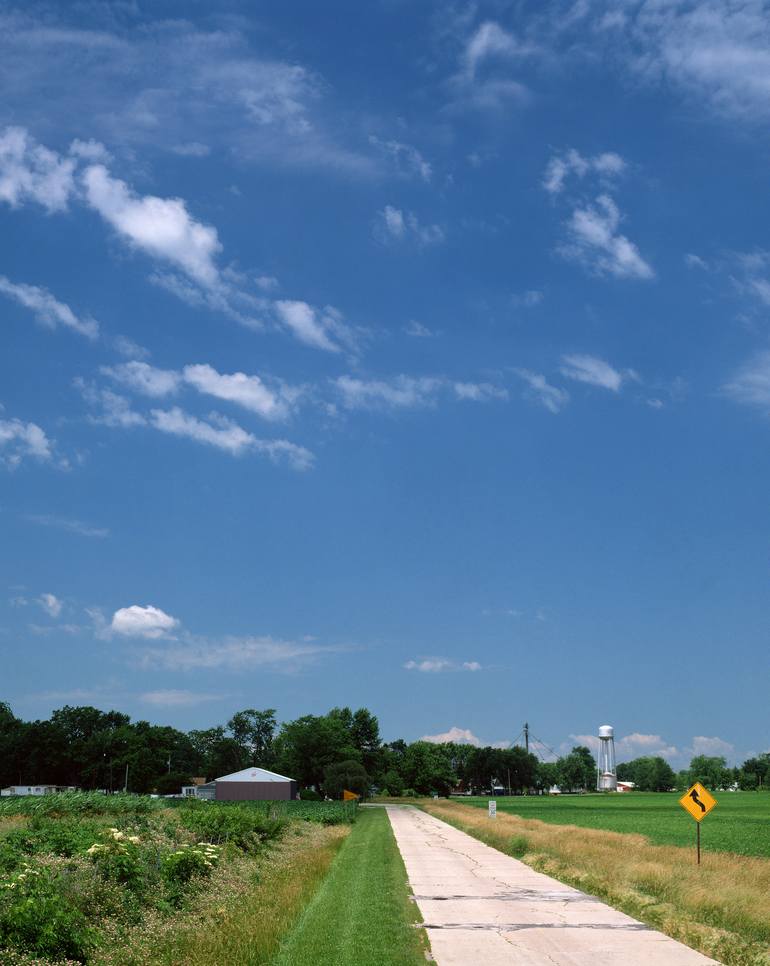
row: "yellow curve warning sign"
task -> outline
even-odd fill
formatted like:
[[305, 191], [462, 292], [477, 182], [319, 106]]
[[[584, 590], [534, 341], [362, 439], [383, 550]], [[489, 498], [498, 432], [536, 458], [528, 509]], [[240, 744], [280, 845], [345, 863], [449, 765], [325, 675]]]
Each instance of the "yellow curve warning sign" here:
[[680, 804], [698, 823], [717, 805], [717, 801], [703, 785], [697, 782], [678, 800]]

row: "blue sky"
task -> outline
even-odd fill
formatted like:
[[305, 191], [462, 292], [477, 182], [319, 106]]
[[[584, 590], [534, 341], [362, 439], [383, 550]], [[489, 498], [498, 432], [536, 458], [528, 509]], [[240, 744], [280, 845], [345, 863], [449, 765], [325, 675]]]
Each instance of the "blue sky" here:
[[2, 695], [22, 717], [41, 717], [65, 703], [89, 703], [188, 728], [222, 722], [240, 707], [276, 707], [282, 720], [343, 704], [372, 707], [387, 738], [450, 734], [485, 743], [512, 741], [528, 719], [534, 734], [558, 750], [612, 722], [624, 757], [661, 752], [677, 765], [696, 752], [725, 754], [731, 761], [770, 747], [766, 713], [770, 364], [769, 5], [759, 0], [436, 4], [381, 0], [366, 4], [277, 4], [80, 3], [0, 7], [0, 540]]

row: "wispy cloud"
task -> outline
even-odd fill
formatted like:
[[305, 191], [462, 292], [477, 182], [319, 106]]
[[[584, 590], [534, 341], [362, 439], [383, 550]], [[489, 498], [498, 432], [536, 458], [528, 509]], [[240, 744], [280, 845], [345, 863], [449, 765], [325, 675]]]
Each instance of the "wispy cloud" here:
[[605, 152], [594, 156], [586, 157], [573, 148], [568, 150], [564, 153], [553, 156], [548, 163], [543, 179], [543, 186], [547, 192], [553, 195], [559, 194], [565, 189], [568, 179], [572, 176], [581, 179], [592, 173], [603, 179], [611, 179], [623, 173], [626, 169], [627, 163], [621, 156], [614, 152]]
[[0, 274], [0, 293], [4, 294], [31, 311], [37, 320], [47, 328], [54, 329], [61, 325], [91, 339], [97, 338], [99, 330], [99, 323], [90, 317], [79, 318], [68, 305], [59, 301], [45, 288], [21, 283], [14, 283]]
[[585, 354], [562, 355], [562, 363], [560, 370], [563, 376], [576, 381], [606, 389], [613, 392], [618, 393], [625, 380], [638, 380], [636, 373], [632, 370], [619, 371], [603, 360], [597, 357]]
[[537, 402], [552, 413], [557, 414], [569, 401], [569, 393], [565, 390], [549, 384], [544, 375], [524, 368], [517, 368], [513, 371], [527, 384], [526, 396]]
[[462, 662], [451, 659], [440, 657], [428, 657], [415, 660], [409, 660], [403, 665], [405, 669], [417, 671], [423, 673], [466, 672], [475, 672], [483, 669], [481, 664], [476, 661], [464, 661]]
[[398, 173], [406, 177], [416, 177], [427, 183], [431, 181], [433, 172], [432, 167], [419, 150], [413, 146], [397, 140], [384, 140], [374, 135], [370, 135], [369, 143], [388, 158]]
[[139, 700], [143, 703], [162, 708], [175, 707], [194, 707], [206, 703], [222, 700], [227, 695], [176, 689], [159, 689], [161, 690], [148, 691], [138, 695]]
[[61, 613], [63, 606], [63, 602], [51, 593], [43, 593], [36, 601], [48, 615], [53, 618], [57, 618]]
[[402, 210], [391, 205], [386, 205], [383, 210], [377, 213], [374, 226], [374, 234], [376, 239], [385, 244], [402, 243], [412, 243], [420, 247], [427, 247], [442, 243], [445, 239], [445, 232], [438, 224], [422, 224], [413, 212]]
[[235, 672], [253, 669], [293, 672], [314, 664], [325, 656], [347, 649], [303, 641], [289, 641], [266, 636], [247, 636], [218, 639], [192, 638], [180, 644], [144, 650], [139, 656], [140, 666], [147, 669], [160, 668], [175, 671], [216, 670]]
[[27, 514], [24, 519], [37, 525], [58, 529], [84, 537], [102, 539], [110, 535], [109, 529], [102, 527], [97, 527], [79, 520], [48, 514]]
[[723, 394], [736, 402], [757, 408], [766, 413], [770, 413], [770, 350], [764, 350], [757, 353], [734, 373], [728, 382], [723, 385], [721, 390]]

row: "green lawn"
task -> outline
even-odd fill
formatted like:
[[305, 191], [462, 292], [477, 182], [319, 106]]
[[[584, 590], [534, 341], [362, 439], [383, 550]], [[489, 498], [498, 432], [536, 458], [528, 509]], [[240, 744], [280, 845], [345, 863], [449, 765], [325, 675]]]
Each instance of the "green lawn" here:
[[[677, 803], [681, 793], [625, 793], [614, 795], [592, 794], [584, 795], [500, 797], [496, 799], [498, 810], [554, 824], [603, 829], [626, 833], [634, 832], [646, 835], [654, 844], [687, 846], [695, 843], [695, 823]], [[718, 805], [701, 823], [701, 847], [706, 850], [770, 857], [770, 792], [716, 792]], [[457, 801], [487, 809], [488, 798], [462, 797]]]
[[311, 902], [283, 944], [275, 966], [316, 966], [320, 963], [332, 963], [336, 966], [424, 966], [425, 937], [414, 925], [419, 919], [416, 905], [411, 900], [403, 863], [384, 809], [368, 808], [359, 810], [358, 819], [334, 861], [329, 873]]

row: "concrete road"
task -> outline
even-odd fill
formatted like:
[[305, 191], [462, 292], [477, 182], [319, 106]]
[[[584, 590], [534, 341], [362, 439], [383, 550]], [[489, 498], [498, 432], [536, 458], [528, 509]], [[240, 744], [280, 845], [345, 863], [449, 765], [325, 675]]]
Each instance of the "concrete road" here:
[[447, 824], [410, 806], [388, 806], [388, 813], [431, 944], [432, 953], [439, 966], [512, 966], [621, 966], [702, 966], [716, 962], [588, 895], [567, 886], [486, 845]]

